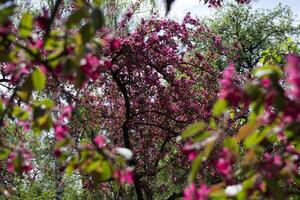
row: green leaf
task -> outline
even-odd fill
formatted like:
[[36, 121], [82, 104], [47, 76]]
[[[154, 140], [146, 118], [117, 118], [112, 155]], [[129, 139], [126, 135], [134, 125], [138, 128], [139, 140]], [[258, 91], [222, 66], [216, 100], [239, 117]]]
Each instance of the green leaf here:
[[11, 6], [5, 7], [1, 9], [0, 10], [0, 24], [4, 24], [8, 22], [11, 17], [14, 13], [14, 10], [16, 6], [13, 3]]
[[82, 20], [88, 16], [88, 13], [86, 9], [81, 9], [77, 11], [72, 13], [69, 17], [66, 23], [66, 27], [69, 28], [71, 28], [77, 25], [79, 25]]
[[0, 99], [0, 113], [3, 112], [4, 108], [3, 107], [3, 103]]
[[215, 142], [215, 140], [213, 140], [205, 145], [204, 151], [197, 155], [196, 159], [193, 162], [192, 166], [188, 179], [189, 183], [193, 183], [195, 179], [197, 173], [200, 168], [202, 161], [206, 160], [209, 156], [214, 146]]
[[283, 73], [279, 67], [270, 65], [266, 65], [262, 67], [260, 67], [258, 68], [253, 71], [254, 76], [256, 76], [258, 78], [268, 77], [277, 79], [283, 76]]
[[90, 163], [89, 164], [85, 169], [86, 172], [89, 173], [93, 171], [101, 166], [101, 160], [94, 160]]
[[94, 32], [95, 32], [94, 28], [91, 24], [87, 24], [83, 26], [80, 30], [81, 31], [79, 31], [82, 43], [84, 44], [90, 41], [93, 36], [94, 36]]
[[283, 189], [279, 184], [279, 181], [274, 179], [268, 179], [267, 181], [266, 179], [267, 186], [271, 193], [274, 200], [279, 200], [286, 199], [284, 194]]
[[19, 97], [24, 100], [27, 100], [28, 99], [30, 94], [28, 93], [30, 92], [24, 91], [17, 91], [17, 93], [18, 97]]
[[221, 114], [226, 110], [228, 106], [228, 102], [227, 101], [223, 99], [220, 99], [214, 104], [213, 109], [213, 116], [217, 116]]
[[197, 173], [200, 167], [203, 160], [203, 153], [199, 153], [201, 154], [198, 154], [196, 158], [193, 162], [191, 170], [189, 176], [188, 181], [189, 179], [189, 183], [193, 183]]
[[226, 139], [225, 137], [224, 143], [223, 141], [225, 147], [226, 147], [233, 152], [238, 153], [239, 151], [239, 146], [237, 142], [234, 138], [228, 137]]
[[40, 70], [42, 69], [37, 68], [37, 70], [36, 68], [32, 74], [32, 81], [34, 89], [40, 91], [44, 89], [46, 82], [46, 78], [45, 74]]
[[210, 128], [215, 129], [217, 128], [217, 125], [214, 119], [212, 117], [209, 122], [209, 124]]
[[239, 130], [236, 136], [235, 137], [236, 141], [238, 142], [244, 139], [253, 133], [261, 126], [261, 122], [259, 120], [255, 122], [249, 122], [243, 125]]
[[265, 126], [263, 130], [259, 131], [257, 131], [249, 136], [245, 139], [244, 144], [247, 148], [253, 148], [257, 146], [270, 132], [271, 128], [270, 126]]
[[198, 142], [202, 141], [208, 137], [211, 136], [211, 132], [207, 131], [206, 131], [202, 132], [202, 133], [195, 136], [192, 141], [194, 142]]
[[201, 131], [202, 131], [205, 126], [205, 123], [203, 122], [196, 122], [192, 124], [187, 127], [182, 134], [183, 139], [184, 138], [187, 138], [193, 136], [197, 133]]
[[36, 107], [43, 106], [45, 106], [45, 108], [49, 109], [54, 107], [54, 101], [50, 99], [42, 99], [44, 100], [34, 101], [33, 103]]
[[74, 170], [74, 165], [68, 164], [65, 170], [66, 174], [69, 176], [71, 176]]
[[109, 162], [107, 161], [103, 161], [102, 164], [102, 171], [101, 180], [104, 181], [105, 181], [111, 178], [112, 174], [111, 168]]
[[3, 160], [7, 158], [10, 153], [10, 150], [5, 148], [0, 148], [0, 160]]
[[16, 172], [21, 173], [22, 167], [23, 158], [21, 152], [18, 152], [17, 155], [16, 159], [12, 160], [14, 161], [12, 162]]
[[99, 7], [103, 4], [103, 0], [93, 0], [93, 2], [94, 6]]
[[31, 34], [33, 27], [33, 17], [29, 12], [25, 12], [20, 22], [19, 27], [19, 33], [21, 37], [29, 37]]
[[14, 117], [18, 117], [22, 115], [23, 112], [24, 114], [24, 110], [20, 107], [18, 106], [14, 106], [12, 110], [12, 116]]
[[94, 10], [93, 8], [92, 17], [92, 18], [95, 30], [97, 30], [101, 28], [102, 26], [103, 28], [104, 22], [104, 17], [101, 9], [95, 8]]
[[249, 188], [253, 187], [254, 183], [255, 183], [256, 177], [254, 176], [250, 178], [245, 180], [244, 182], [243, 180], [242, 189], [237, 195], [237, 199], [239, 200], [242, 200], [247, 199], [247, 192]]

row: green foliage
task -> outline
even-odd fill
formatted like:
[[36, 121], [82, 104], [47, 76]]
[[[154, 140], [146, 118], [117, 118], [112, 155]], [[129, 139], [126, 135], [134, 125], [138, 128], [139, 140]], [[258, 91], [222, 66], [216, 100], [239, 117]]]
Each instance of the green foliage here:
[[[220, 52], [220, 56], [224, 58], [218, 60], [217, 67], [224, 69], [227, 65], [228, 60], [229, 60], [235, 63], [239, 71], [244, 71], [244, 69], [252, 69], [266, 53], [262, 53], [267, 49], [273, 49], [285, 42], [291, 36], [299, 34], [299, 27], [294, 26], [295, 18], [290, 8], [279, 5], [272, 10], [256, 10], [247, 5], [240, 5], [229, 3], [220, 8], [212, 18], [206, 21], [207, 25], [217, 34], [221, 36], [222, 44], [229, 48], [230, 53], [225, 55], [226, 54]], [[282, 61], [280, 57], [275, 57], [278, 63]]]
[[40, 68], [37, 69], [36, 68], [32, 74], [32, 80], [33, 88], [36, 90], [40, 91], [44, 89], [46, 82], [46, 77], [44, 73], [42, 72]]
[[202, 131], [205, 126], [205, 123], [203, 122], [196, 122], [188, 126], [184, 132], [182, 133], [182, 137], [185, 138], [187, 138], [193, 136], [201, 131]]
[[214, 116], [218, 116], [219, 115], [225, 111], [227, 109], [228, 105], [227, 101], [223, 99], [219, 100], [214, 104], [213, 110], [212, 112]]
[[26, 12], [24, 13], [19, 25], [19, 32], [21, 37], [26, 37], [30, 36], [33, 28], [33, 17], [30, 13]]

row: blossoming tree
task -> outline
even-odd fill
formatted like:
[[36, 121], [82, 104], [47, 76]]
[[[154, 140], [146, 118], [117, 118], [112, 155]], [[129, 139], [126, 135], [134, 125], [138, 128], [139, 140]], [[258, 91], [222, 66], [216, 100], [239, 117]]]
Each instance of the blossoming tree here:
[[[66, 180], [77, 182], [72, 178], [79, 179], [79, 185], [92, 195], [80, 198], [143, 199], [174, 199], [182, 197], [187, 200], [238, 198], [281, 198], [292, 193], [293, 186], [297, 186], [299, 154], [297, 148], [299, 82], [298, 77], [299, 59], [295, 54], [288, 57], [287, 67], [283, 70], [269, 62], [263, 67], [255, 69], [251, 78], [236, 74], [233, 62], [222, 75], [209, 62], [216, 57], [215, 51], [199, 51], [193, 39], [210, 44], [209, 48], [225, 52], [230, 50], [223, 46], [218, 36], [188, 14], [181, 23], [155, 16], [142, 22], [130, 32], [126, 32], [126, 27], [140, 1], [134, 3], [119, 23], [114, 33], [103, 26], [105, 18], [100, 8], [102, 1], [74, 1], [72, 8], [68, 10], [61, 1], [56, 0], [51, 10], [45, 10], [39, 17], [25, 12], [17, 26], [12, 23], [11, 17], [16, 10], [16, 4], [7, 0], [0, 8], [1, 101], [0, 108], [1, 135], [0, 139], [1, 193], [5, 196], [21, 196], [14, 185], [18, 179], [28, 188], [48, 172], [55, 183], [55, 193], [46, 197], [52, 199], [63, 199], [67, 186]], [[222, 1], [209, 1], [210, 5], [219, 6]], [[221, 90], [218, 94], [218, 79]]]

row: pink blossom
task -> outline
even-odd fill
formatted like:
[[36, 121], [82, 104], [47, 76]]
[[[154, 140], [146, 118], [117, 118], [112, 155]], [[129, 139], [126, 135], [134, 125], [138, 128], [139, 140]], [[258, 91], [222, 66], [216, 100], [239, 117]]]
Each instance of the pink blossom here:
[[275, 155], [273, 159], [274, 164], [277, 166], [281, 166], [283, 164], [281, 156], [277, 155]]
[[206, 185], [202, 184], [201, 184], [197, 192], [198, 196], [198, 200], [204, 200], [208, 199], [209, 194], [210, 190]]
[[207, 186], [203, 184], [197, 189], [194, 183], [184, 189], [184, 195], [183, 200], [204, 200], [208, 199], [209, 194], [210, 190]]
[[35, 38], [31, 38], [30, 42], [31, 46], [31, 48], [36, 48], [41, 49], [43, 46], [43, 40], [39, 37]]
[[232, 169], [233, 160], [233, 156], [227, 148], [223, 148], [222, 152], [220, 154], [220, 158], [218, 159], [216, 167], [219, 172], [228, 179], [232, 178], [231, 177]]
[[193, 145], [189, 143], [187, 143], [187, 145], [186, 143], [182, 149], [183, 152], [188, 156], [188, 160], [191, 161], [192, 161], [197, 157], [197, 153], [196, 150], [195, 150]]
[[299, 100], [300, 96], [300, 58], [297, 56], [293, 55], [289, 55], [287, 58], [287, 66], [285, 70], [287, 75], [287, 83], [289, 84], [290, 88], [287, 92], [287, 95], [292, 98], [291, 99], [300, 101]]
[[57, 124], [57, 126], [56, 124], [54, 128], [55, 134], [55, 138], [57, 141], [61, 141], [65, 139], [66, 138], [68, 134], [68, 130], [67, 126], [63, 125], [61, 125]]
[[30, 123], [28, 121], [24, 121], [20, 120], [22, 121], [18, 121], [18, 125], [22, 127], [25, 132], [28, 132], [30, 129]]
[[227, 160], [223, 158], [220, 158], [217, 163], [217, 169], [222, 175], [226, 176], [231, 173], [232, 170], [230, 161]]
[[262, 86], [267, 89], [271, 87], [272, 83], [270, 79], [268, 78], [263, 78], [261, 81]]
[[185, 187], [184, 194], [183, 200], [196, 200], [197, 198], [197, 193], [195, 184], [194, 183], [192, 184], [186, 188]]
[[71, 106], [66, 106], [62, 108], [62, 113], [60, 117], [62, 119], [70, 119], [72, 117], [73, 107]]
[[12, 72], [16, 70], [16, 65], [12, 63], [9, 63], [5, 65], [4, 68], [4, 72], [7, 73], [7, 74]]
[[134, 183], [133, 174], [133, 169], [129, 168], [124, 169], [126, 170], [116, 170], [114, 173], [114, 178], [121, 184], [126, 184], [124, 183], [132, 184]]
[[101, 148], [100, 149], [105, 147], [107, 145], [106, 141], [107, 142], [105, 137], [101, 135], [97, 135], [93, 140], [93, 142], [99, 147], [97, 148]]
[[269, 153], [264, 153], [263, 157], [264, 161], [263, 170], [264, 168], [264, 174], [269, 178], [270, 178], [277, 174], [279, 170], [283, 167], [284, 163], [281, 156], [277, 154], [273, 155], [272, 155]]
[[228, 101], [231, 105], [236, 106], [240, 103], [238, 102], [244, 102], [245, 99], [246, 101], [245, 95], [241, 88], [234, 83], [236, 81], [235, 74], [235, 69], [233, 64], [231, 64], [224, 70], [223, 75], [223, 77], [220, 82], [220, 92], [219, 94], [221, 99], [224, 99]]
[[120, 48], [121, 44], [121, 41], [119, 39], [113, 38], [110, 42], [110, 48], [113, 52], [114, 51]]
[[19, 172], [26, 172], [24, 173], [31, 171], [33, 167], [30, 161], [32, 158], [33, 157], [31, 152], [22, 145], [19, 145], [14, 148], [14, 149], [10, 154], [8, 157], [7, 162], [7, 170], [10, 172], [16, 171]]
[[97, 71], [100, 64], [100, 59], [96, 56], [90, 53], [86, 55], [86, 56], [82, 61], [81, 69], [85, 75], [86, 75], [94, 80], [99, 76], [97, 75], [99, 75]]
[[221, 44], [222, 40], [221, 36], [216, 36], [215, 39], [215, 44], [217, 45]]

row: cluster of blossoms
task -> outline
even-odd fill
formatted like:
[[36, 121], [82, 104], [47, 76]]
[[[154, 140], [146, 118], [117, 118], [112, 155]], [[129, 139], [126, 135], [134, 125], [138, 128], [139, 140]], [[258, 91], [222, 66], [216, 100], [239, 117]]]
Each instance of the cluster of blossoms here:
[[189, 161], [193, 161], [197, 156], [198, 153], [197, 152], [193, 144], [186, 143], [188, 144], [185, 144], [183, 148], [182, 147], [182, 151], [187, 155]]
[[[20, 100], [24, 103], [34, 103], [34, 97], [29, 96], [34, 90], [49, 92], [58, 103], [75, 99], [76, 109], [70, 106], [63, 107], [52, 128], [47, 126], [53, 121], [47, 121], [49, 116], [44, 114], [48, 112], [44, 104], [36, 106], [33, 112], [37, 122], [33, 126], [46, 130], [54, 129], [55, 139], [58, 145], [53, 153], [59, 158], [69, 158], [60, 163], [63, 169], [78, 169], [84, 179], [88, 173], [92, 174], [96, 182], [110, 180], [111, 177], [105, 177], [101, 174], [104, 170], [121, 184], [134, 184], [136, 191], [141, 190], [143, 182], [160, 171], [161, 160], [171, 158], [173, 164], [164, 166], [173, 177], [174, 182], [183, 179], [174, 166], [180, 166], [185, 170], [190, 169], [182, 153], [174, 154], [174, 149], [183, 147], [175, 139], [187, 124], [203, 119], [206, 123], [211, 116], [212, 103], [217, 97], [216, 70], [205, 61], [204, 57], [216, 58], [213, 52], [202, 54], [191, 40], [209, 41], [213, 44], [210, 48], [218, 48], [223, 51], [222, 38], [213, 34], [197, 20], [187, 15], [181, 23], [166, 19], [160, 19], [155, 16], [148, 20], [144, 20], [130, 33], [120, 33], [120, 38], [114, 37], [103, 30], [99, 33], [103, 47], [99, 55], [97, 46], [84, 37], [92, 24], [85, 24], [79, 31], [69, 30], [72, 25], [68, 27], [65, 44], [75, 43], [65, 47], [60, 42], [65, 39], [59, 34], [48, 35], [49, 40], [31, 36], [25, 37], [17, 47], [15, 54], [20, 56], [17, 60], [4, 65], [4, 75], [9, 78], [10, 86], [16, 85], [13, 95], [19, 95], [20, 99], [12, 99], [11, 106]], [[241, 103], [248, 105], [246, 93], [239, 84], [234, 72], [234, 65], [230, 65], [225, 71], [221, 83], [220, 98], [227, 101], [231, 107], [237, 107]], [[32, 157], [28, 150], [19, 147], [8, 156], [8, 171], [16, 169], [26, 172], [32, 168], [28, 160]], [[223, 149], [216, 163], [216, 170], [230, 183], [234, 177], [232, 166], [236, 160], [227, 147]], [[299, 79], [298, 75], [299, 61], [294, 56], [287, 68], [288, 82], [291, 88], [287, 95], [291, 105], [299, 95]], [[297, 158], [290, 158], [289, 162], [280, 155], [273, 158], [265, 154], [265, 164], [262, 168], [270, 166], [277, 172], [288, 167], [295, 169]], [[184, 200], [203, 200], [208, 198], [210, 189], [202, 184], [198, 189], [193, 183], [184, 192]], [[41, 31], [48, 30], [51, 16], [46, 10], [43, 15], [34, 20]], [[182, 149], [188, 154], [188, 160], [193, 161], [206, 145], [196, 149], [192, 143]], [[112, 166], [118, 153], [129, 161], [131, 167], [121, 167], [116, 169]], [[140, 1], [139, 1], [127, 12], [120, 26], [124, 28]], [[285, 117], [290, 116], [292, 121], [298, 117], [298, 112], [292, 111], [291, 106], [283, 112]], [[0, 41], [9, 39], [7, 30], [0, 26]], [[263, 79], [262, 84], [267, 89], [271, 87], [273, 82], [268, 79]], [[108, 141], [112, 141], [118, 146], [124, 146], [127, 148], [111, 148]], [[13, 163], [20, 157], [23, 162], [17, 169]], [[212, 6], [220, 6], [221, 1], [208, 1]], [[41, 88], [35, 84], [46, 81], [48, 85]], [[270, 95], [270, 99], [268, 107], [272, 107], [274, 95]], [[231, 195], [232, 188], [239, 192], [240, 187], [227, 187]], [[68, 88], [72, 84], [80, 87], [65, 90], [60, 88]], [[95, 130], [106, 134], [94, 137]], [[85, 138], [87, 142], [80, 144], [80, 138]], [[265, 176], [273, 177], [274, 173]], [[72, 117], [73, 111], [77, 115]], [[270, 119], [267, 123], [274, 122]], [[295, 152], [289, 154], [297, 155]]]
[[54, 126], [55, 138], [57, 141], [61, 141], [66, 139], [68, 135], [68, 128], [66, 124], [65, 126], [66, 121], [68, 121], [70, 120], [72, 116], [72, 112], [73, 110], [72, 106], [66, 106], [62, 108], [62, 112], [58, 118], [58, 119]]
[[183, 200], [207, 200], [209, 195], [210, 190], [207, 186], [203, 184], [198, 188], [196, 188], [195, 184], [192, 184], [184, 190], [184, 195]]
[[299, 102], [300, 94], [300, 78], [299, 74], [300, 70], [300, 58], [294, 55], [289, 55], [287, 59], [288, 60], [288, 64], [286, 68], [287, 80], [288, 85], [289, 83], [289, 88], [286, 95], [296, 102]]
[[246, 99], [246, 95], [240, 86], [238, 81], [236, 77], [234, 64], [230, 64], [224, 71], [223, 73], [223, 77], [220, 81], [220, 91], [219, 95], [221, 99], [224, 99], [228, 101], [231, 105], [236, 106], [241, 102], [245, 102], [247, 98]]
[[133, 169], [131, 168], [127, 168], [123, 170], [121, 170], [119, 169], [114, 172], [114, 175], [113, 175], [116, 180], [121, 184], [126, 184], [124, 183], [132, 184], [134, 183], [133, 174]]
[[230, 151], [229, 149], [225, 148], [224, 147], [220, 154], [220, 158], [218, 160], [216, 164], [216, 167], [217, 171], [221, 173], [226, 179], [226, 180], [230, 182], [232, 178], [232, 169], [234, 162], [234, 157]]
[[100, 149], [104, 148], [107, 144], [107, 139], [102, 135], [97, 135], [93, 140], [93, 141], [98, 148]]
[[[210, 136], [210, 141], [214, 141], [219, 144], [222, 139], [224, 142], [224, 146], [221, 150], [217, 148], [211, 152], [211, 157], [204, 160], [216, 160], [215, 165], [215, 169], [222, 175], [223, 183], [226, 187], [224, 190], [226, 196], [235, 196], [245, 191], [248, 196], [268, 196], [270, 192], [273, 195], [271, 188], [269, 192], [269, 181], [276, 180], [284, 177], [284, 183], [285, 187], [296, 183], [294, 178], [297, 177], [300, 159], [298, 150], [294, 147], [296, 134], [299, 127], [299, 102], [300, 58], [295, 55], [287, 55], [287, 64], [283, 72], [280, 68], [273, 66], [267, 66], [259, 67], [254, 70], [252, 80], [248, 80], [249, 83], [242, 87], [235, 75], [234, 65], [229, 65], [227, 69], [223, 72], [223, 77], [220, 82], [220, 91], [219, 95], [220, 99], [229, 103], [223, 107], [223, 113], [230, 112], [236, 116], [224, 115], [224, 120], [227, 116], [230, 120], [224, 126], [223, 121], [219, 121], [219, 127], [214, 125], [213, 131], [214, 136]], [[194, 159], [203, 152], [201, 151], [196, 152], [194, 146], [200, 142], [191, 143], [190, 139], [186, 144], [182, 150], [188, 154], [188, 159]], [[242, 126], [239, 124], [240, 114], [244, 115], [247, 109], [249, 121]], [[243, 173], [251, 172], [253, 174], [241, 180], [237, 176], [238, 170], [244, 170]], [[195, 195], [195, 189], [190, 185], [185, 191], [185, 196]], [[243, 184], [250, 180], [253, 182], [252, 186], [246, 186]], [[241, 154], [241, 148], [237, 142], [243, 143], [244, 153]], [[242, 181], [239, 185], [234, 185], [238, 180]], [[236, 125], [232, 128], [232, 120]], [[240, 105], [245, 105], [242, 111]], [[206, 148], [203, 148], [204, 151], [211, 151]], [[234, 166], [239, 166], [236, 170]], [[220, 132], [226, 132], [221, 135]], [[241, 163], [237, 162], [241, 159]]]
[[27, 149], [26, 149], [24, 145], [16, 145], [13, 150], [9, 155], [7, 161], [7, 169], [9, 172], [13, 172], [15, 171], [21, 173], [25, 172], [24, 173], [31, 171], [33, 168], [31, 161], [31, 160], [33, 157], [32, 153]]

